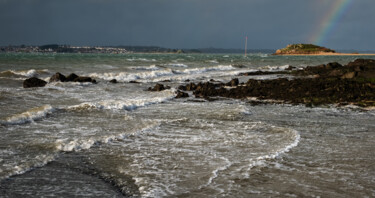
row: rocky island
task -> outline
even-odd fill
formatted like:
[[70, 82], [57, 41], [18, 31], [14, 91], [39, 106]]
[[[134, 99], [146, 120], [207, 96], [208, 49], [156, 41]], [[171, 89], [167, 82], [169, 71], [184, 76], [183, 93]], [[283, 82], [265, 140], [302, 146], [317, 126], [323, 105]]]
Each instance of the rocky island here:
[[319, 54], [336, 53], [335, 50], [330, 49], [328, 48], [315, 45], [311, 44], [291, 44], [286, 47], [282, 49], [278, 49], [274, 54], [275, 55], [304, 55]]
[[294, 56], [374, 56], [375, 54], [371, 53], [359, 53], [355, 52], [351, 53], [340, 53], [328, 48], [312, 44], [289, 44], [291, 45], [287, 45], [287, 47], [281, 49], [275, 50], [277, 51], [271, 55], [275, 55]]

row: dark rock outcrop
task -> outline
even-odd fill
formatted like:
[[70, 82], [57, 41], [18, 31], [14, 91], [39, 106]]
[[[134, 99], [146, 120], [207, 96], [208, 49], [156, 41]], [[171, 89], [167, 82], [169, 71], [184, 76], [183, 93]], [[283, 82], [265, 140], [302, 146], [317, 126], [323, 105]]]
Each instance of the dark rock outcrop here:
[[96, 83], [96, 80], [91, 78], [92, 77], [79, 76], [73, 73], [66, 77], [62, 74], [58, 72], [52, 76], [51, 77], [49, 81], [50, 82], [55, 82], [59, 81], [64, 82], [87, 82]]
[[237, 74], [240, 76], [248, 76], [263, 75], [268, 75], [283, 74], [290, 74], [290, 70], [288, 69], [284, 70], [286, 71], [258, 71], [248, 72]]
[[69, 82], [73, 82], [75, 79], [79, 77], [79, 76], [73, 73], [72, 73], [66, 77], [66, 81]]
[[[305, 70], [292, 72], [297, 78], [290, 80], [283, 78], [268, 80], [258, 80], [250, 79], [242, 86], [231, 86], [239, 83], [235, 79], [225, 84], [221, 83], [216, 84], [209, 82], [195, 84], [191, 83], [186, 85], [179, 86], [179, 90], [192, 91], [196, 98], [203, 98], [207, 100], [211, 100], [216, 97], [220, 97], [240, 99], [245, 99], [251, 97], [255, 97], [259, 99], [266, 99], [283, 101], [288, 103], [297, 104], [306, 104], [307, 106], [338, 103], [339, 104], [345, 104], [352, 103], [361, 106], [375, 106], [375, 60], [359, 59], [344, 66], [337, 63], [331, 63], [324, 65], [320, 65], [313, 67], [306, 67]], [[226, 88], [229, 84], [232, 88]], [[297, 77], [304, 76], [301, 78]]]
[[47, 82], [38, 78], [34, 77], [26, 79], [23, 83], [23, 87], [25, 88], [38, 87], [44, 87], [47, 83]]
[[233, 79], [225, 85], [229, 86], [233, 86], [232, 87], [238, 86], [239, 82], [239, 80], [240, 79], [237, 78]]
[[175, 98], [185, 98], [189, 97], [189, 94], [181, 91], [177, 91], [177, 94]]
[[358, 59], [349, 63], [345, 66], [335, 62], [333, 63], [329, 63], [325, 65], [311, 66], [306, 67], [304, 70], [294, 71], [293, 74], [301, 76], [305, 76], [309, 75], [317, 77], [326, 78], [341, 78], [346, 79], [359, 78], [363, 78], [367, 79], [371, 78], [375, 78], [375, 60], [369, 59]]
[[172, 88], [168, 86], [165, 86], [162, 84], [157, 83], [153, 88], [151, 87], [148, 88], [148, 91], [161, 91]]
[[50, 77], [49, 83], [53, 82], [57, 82], [60, 81], [60, 82], [64, 82], [66, 81], [66, 77], [62, 74], [58, 72], [57, 73]]
[[85, 82], [90, 82], [95, 84], [96, 82], [96, 80], [91, 78], [92, 77], [86, 77], [80, 76], [76, 78], [72, 81], [75, 82], [82, 82], [80, 83]]
[[113, 83], [114, 83], [114, 84], [119, 82], [115, 79], [113, 79], [108, 82]]

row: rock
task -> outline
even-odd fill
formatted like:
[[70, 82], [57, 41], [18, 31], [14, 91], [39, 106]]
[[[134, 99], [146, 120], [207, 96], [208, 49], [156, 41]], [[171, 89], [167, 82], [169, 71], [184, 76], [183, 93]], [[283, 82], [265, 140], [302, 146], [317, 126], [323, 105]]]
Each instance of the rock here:
[[113, 79], [108, 82], [113, 83], [115, 83], [113, 84], [118, 83], [116, 79]]
[[[315, 78], [297, 77], [290, 80], [283, 78], [267, 80], [260, 80], [250, 79], [242, 86], [238, 86], [238, 80], [234, 79], [227, 83], [216, 83], [206, 82], [196, 84], [192, 83], [185, 85], [180, 85], [179, 90], [192, 91], [196, 98], [213, 99], [221, 97], [239, 99], [245, 99], [251, 97], [255, 97], [259, 99], [270, 99], [295, 104], [305, 104], [309, 106], [313, 106], [325, 104], [353, 104], [363, 106], [375, 106], [375, 61], [369, 60], [357, 60], [345, 66], [335, 63], [331, 63], [324, 65], [320, 65], [313, 67], [308, 67], [301, 71], [294, 71], [290, 74], [299, 75], [300, 72], [303, 75], [316, 76]], [[227, 90], [225, 86], [234, 86]]]
[[349, 72], [340, 77], [343, 79], [351, 79], [355, 77], [356, 75], [357, 77], [357, 72]]
[[297, 68], [295, 67], [290, 65], [289, 67], [285, 69], [285, 70], [289, 71]]
[[239, 82], [238, 78], [234, 78], [236, 79], [233, 79], [225, 85], [229, 86], [233, 86], [232, 87], [238, 86]]
[[72, 82], [73, 81], [77, 78], [79, 77], [79, 76], [73, 73], [72, 73], [66, 77], [66, 81], [68, 82]]
[[184, 98], [189, 97], [189, 94], [184, 92], [178, 91], [177, 90], [177, 94], [175, 98]]
[[336, 62], [331, 62], [333, 63], [328, 63], [325, 67], [325, 69], [330, 70], [331, 69], [335, 69], [343, 67], [342, 65]]
[[57, 82], [60, 81], [60, 82], [64, 82], [66, 81], [66, 77], [62, 74], [58, 72], [57, 73], [50, 77], [49, 83], [53, 82]]
[[82, 77], [78, 77], [73, 80], [73, 82], [90, 82], [95, 84], [96, 82], [96, 80], [91, 78], [92, 77], [84, 77], [80, 76]]
[[129, 83], [135, 83], [133, 84], [137, 83], [141, 83], [140, 82], [134, 81], [129, 81]]
[[163, 84], [156, 84], [153, 88], [149, 87], [148, 90], [149, 91], [162, 91], [166, 89], [170, 89], [170, 87], [168, 86], [165, 87]]
[[287, 69], [284, 71], [258, 71], [260, 70], [256, 71], [243, 73], [238, 74], [238, 76], [248, 76], [263, 75], [268, 75], [283, 74], [288, 74], [290, 73]]
[[23, 87], [25, 88], [38, 87], [44, 87], [47, 83], [46, 81], [39, 79], [35, 77], [31, 77], [33, 78], [26, 79], [23, 83]]

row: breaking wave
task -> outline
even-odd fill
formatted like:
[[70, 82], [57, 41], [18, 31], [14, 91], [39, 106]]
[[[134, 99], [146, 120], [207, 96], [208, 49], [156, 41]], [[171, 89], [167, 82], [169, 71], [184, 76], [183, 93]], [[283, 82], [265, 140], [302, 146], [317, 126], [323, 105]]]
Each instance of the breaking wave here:
[[35, 77], [42, 74], [49, 74], [49, 71], [47, 69], [41, 70], [29, 69], [31, 70], [22, 70], [18, 71], [12, 70], [8, 70], [0, 72], [0, 77], [11, 77], [9, 78], [16, 77], [25, 77], [29, 78], [31, 77]]
[[173, 90], [163, 91], [169, 94], [165, 94], [167, 95], [163, 97], [158, 97], [137, 99], [117, 100], [105, 100], [97, 102], [87, 102], [69, 107], [68, 109], [73, 110], [92, 109], [96, 109], [117, 110], [125, 110], [130, 111], [135, 110], [140, 107], [143, 107], [164, 102], [165, 102], [174, 98], [175, 96]]
[[106, 80], [116, 79], [119, 81], [124, 82], [128, 82], [134, 80], [149, 80], [154, 78], [170, 76], [184, 75], [199, 74], [203, 74], [208, 72], [223, 71], [228, 71], [235, 70], [236, 68], [230, 65], [218, 65], [220, 66], [211, 67], [193, 68], [177, 70], [167, 69], [150, 71], [140, 72], [131, 73], [127, 72], [122, 72], [100, 73], [91, 73], [89, 76], [96, 78], [100, 78]]
[[48, 115], [53, 113], [56, 109], [49, 105], [45, 105], [40, 107], [30, 109], [25, 112], [8, 117], [1, 121], [0, 122], [3, 125], [14, 125], [23, 124], [36, 121], [46, 117]]
[[271, 71], [278, 71], [287, 69], [290, 65], [276, 66], [268, 66], [270, 65], [266, 66], [260, 67], [258, 69], [262, 70]]

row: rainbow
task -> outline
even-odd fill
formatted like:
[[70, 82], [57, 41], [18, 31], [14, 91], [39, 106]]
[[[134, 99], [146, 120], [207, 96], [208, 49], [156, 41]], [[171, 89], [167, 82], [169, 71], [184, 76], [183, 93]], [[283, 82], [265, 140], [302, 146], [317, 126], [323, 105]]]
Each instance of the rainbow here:
[[327, 39], [332, 33], [335, 29], [339, 22], [341, 18], [347, 11], [353, 1], [354, 0], [335, 0], [330, 10], [326, 15], [321, 21], [318, 28], [317, 27], [317, 32], [309, 39], [311, 43], [319, 45], [323, 45], [326, 41]]

